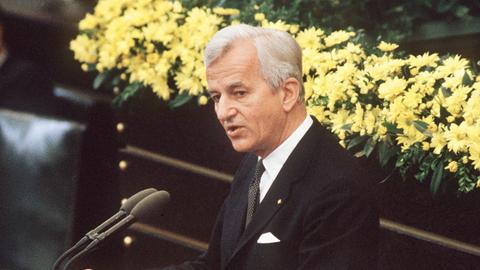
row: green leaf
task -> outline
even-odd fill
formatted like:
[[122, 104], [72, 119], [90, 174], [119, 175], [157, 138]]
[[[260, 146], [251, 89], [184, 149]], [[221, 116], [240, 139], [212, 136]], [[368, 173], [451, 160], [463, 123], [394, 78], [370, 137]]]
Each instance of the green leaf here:
[[396, 149], [391, 145], [383, 141], [382, 140], [379, 144], [378, 152], [379, 154], [379, 161], [381, 166], [384, 167], [395, 154], [396, 153]]
[[459, 184], [459, 191], [462, 192], [467, 193], [471, 191], [475, 188], [476, 184], [474, 180], [469, 177], [465, 175], [466, 176], [461, 177], [458, 182]]
[[402, 156], [398, 156], [397, 159], [396, 164], [395, 162], [395, 167], [400, 168], [398, 167], [402, 167], [405, 163], [406, 159]]
[[444, 97], [448, 97], [452, 95], [452, 91], [449, 89], [445, 87], [441, 87], [441, 90]]
[[433, 195], [436, 195], [441, 184], [443, 179], [444, 165], [444, 163], [442, 159], [441, 161], [439, 161], [434, 170], [430, 184], [430, 190]]
[[387, 132], [394, 134], [401, 134], [402, 132], [402, 130], [398, 128], [397, 128], [395, 124], [389, 122], [385, 122], [384, 124], [387, 129]]
[[423, 133], [428, 128], [428, 124], [426, 122], [419, 120], [415, 120], [414, 123], [414, 127], [419, 131]]
[[105, 82], [110, 76], [111, 71], [109, 70], [103, 72], [98, 74], [94, 80], [93, 84], [93, 88], [95, 89], [99, 89]]
[[376, 141], [372, 138], [369, 138], [364, 147], [363, 152], [364, 152], [366, 157], [369, 157], [374, 149], [376, 145]]
[[190, 101], [193, 97], [189, 95], [187, 91], [185, 91], [178, 95], [172, 100], [168, 104], [171, 109], [177, 108], [185, 104]]
[[349, 123], [350, 124], [345, 124], [341, 126], [341, 129], [346, 130], [350, 130], [353, 124]]
[[420, 172], [416, 174], [415, 173], [415, 177], [419, 182], [423, 183], [423, 182], [428, 174], [428, 172], [426, 171], [422, 171]]
[[435, 159], [431, 162], [430, 167], [430, 169], [433, 170], [435, 170], [438, 164], [439, 160], [440, 159]]
[[360, 151], [354, 154], [354, 156], [358, 158], [365, 156], [365, 153], [362, 151]]
[[429, 137], [433, 136], [432, 135], [430, 131], [428, 129], [428, 124], [426, 122], [419, 120], [415, 120], [413, 123], [414, 127], [423, 134]]
[[367, 136], [358, 136], [353, 138], [348, 142], [347, 149], [349, 150], [355, 147], [356, 146], [361, 144], [365, 142], [368, 138]]
[[125, 101], [126, 101], [131, 97], [135, 95], [138, 91], [144, 87], [142, 83], [136, 82], [135, 82], [125, 87], [125, 89], [116, 97], [115, 97], [113, 101], [114, 105], [118, 106], [118, 107], [122, 106]]
[[121, 81], [121, 77], [122, 76], [118, 75], [116, 76], [112, 79], [111, 84], [113, 86], [118, 86]]
[[465, 72], [463, 78], [463, 84], [467, 86], [472, 86], [474, 81], [471, 79], [467, 72]]

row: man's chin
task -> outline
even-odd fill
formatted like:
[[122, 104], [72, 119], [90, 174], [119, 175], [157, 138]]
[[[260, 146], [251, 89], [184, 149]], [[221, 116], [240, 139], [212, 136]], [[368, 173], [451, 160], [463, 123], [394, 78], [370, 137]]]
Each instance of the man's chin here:
[[251, 151], [251, 147], [250, 145], [246, 145], [242, 143], [233, 141], [231, 141], [233, 149], [237, 152], [241, 152], [241, 153], [245, 152], [249, 152]]

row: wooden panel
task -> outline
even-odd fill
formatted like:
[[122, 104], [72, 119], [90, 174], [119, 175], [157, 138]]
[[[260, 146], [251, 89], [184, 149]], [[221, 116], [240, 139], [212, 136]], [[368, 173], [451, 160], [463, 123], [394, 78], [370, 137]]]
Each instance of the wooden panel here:
[[420, 183], [413, 179], [405, 181], [395, 177], [383, 184], [378, 185], [378, 190], [379, 202], [382, 216], [388, 219], [441, 235], [468, 243], [473, 244], [480, 245], [480, 235], [478, 232], [478, 224], [480, 224], [480, 192], [473, 192], [470, 194], [462, 194], [457, 197], [453, 192], [433, 197], [429, 191], [428, 186]]
[[148, 224], [154, 225], [207, 242], [218, 211], [229, 190], [229, 184], [223, 181], [211, 179], [161, 164], [121, 154], [120, 157], [129, 163], [127, 169], [120, 174], [120, 184], [122, 196], [127, 197], [140, 190], [149, 187], [167, 190], [171, 195], [171, 199], [162, 216], [159, 215], [148, 220]]
[[451, 249], [392, 232], [386, 230], [382, 230], [381, 241], [379, 269], [384, 270], [403, 270], [407, 269], [424, 270], [468, 270], [477, 269], [480, 262], [480, 257], [456, 251]]
[[122, 135], [125, 142], [148, 150], [221, 171], [233, 174], [237, 167], [243, 155], [234, 151], [223, 129], [216, 118], [212, 105], [198, 106], [193, 102], [183, 107], [171, 110], [157, 97], [153, 94], [148, 92], [142, 92], [127, 103], [125, 107], [119, 111], [119, 117], [126, 127], [125, 131]]
[[130, 270], [147, 269], [155, 267], [160, 267], [179, 263], [197, 257], [202, 252], [179, 245], [139, 232], [130, 230], [124, 235], [132, 238], [132, 244], [124, 248], [125, 252], [121, 264], [121, 269], [126, 270]]

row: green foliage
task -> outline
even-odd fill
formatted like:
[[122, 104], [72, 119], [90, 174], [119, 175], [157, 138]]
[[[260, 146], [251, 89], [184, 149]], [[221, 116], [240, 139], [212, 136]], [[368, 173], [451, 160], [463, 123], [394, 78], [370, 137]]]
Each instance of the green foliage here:
[[[202, 55], [203, 49], [218, 28], [237, 22], [250, 23], [289, 31], [306, 53], [303, 60], [306, 95], [309, 112], [338, 137], [341, 145], [353, 152], [358, 157], [377, 156], [381, 166], [394, 166], [404, 178], [413, 176], [418, 180], [430, 185], [431, 192], [435, 194], [444, 189], [449, 178], [458, 181], [458, 192], [469, 192], [480, 184], [478, 173], [480, 164], [480, 132], [478, 116], [480, 110], [480, 79], [475, 71], [468, 68], [469, 62], [459, 56], [441, 56], [427, 53], [417, 56], [407, 56], [396, 52], [397, 45], [383, 42], [368, 43], [365, 31], [354, 31], [347, 27], [338, 27], [350, 30], [331, 31], [308, 26], [317, 24], [313, 20], [329, 20], [340, 23], [336, 18], [355, 8], [367, 8], [369, 1], [356, 2], [350, 1], [294, 1], [288, 4], [277, 0], [232, 2], [222, 1], [223, 9], [211, 1], [193, 1], [185, 6], [205, 4], [216, 8], [201, 8], [185, 9], [176, 2], [160, 1], [172, 10], [165, 9], [162, 18], [170, 20], [170, 24], [159, 23], [159, 15], [147, 17], [157, 0], [130, 3], [129, 10], [142, 11], [146, 16], [137, 16], [135, 24], [129, 16], [127, 21], [121, 12], [112, 18], [108, 13], [119, 3], [114, 0], [104, 0], [98, 14], [86, 17], [80, 24], [81, 29], [97, 29], [96, 35], [80, 35], [70, 44], [76, 59], [83, 63], [82, 70], [100, 72], [94, 82], [94, 88], [114, 88], [121, 91], [113, 103], [120, 107], [130, 98], [144, 91], [151, 91], [167, 102], [170, 108], [178, 108], [196, 97], [199, 104], [207, 103]], [[441, 12], [446, 12], [454, 8], [455, 4], [447, 5], [446, 1], [415, 1], [431, 8], [442, 2]], [[322, 16], [312, 15], [324, 6], [345, 8], [337, 14], [331, 10]], [[341, 19], [356, 20], [353, 15]], [[362, 14], [362, 19], [375, 20]], [[390, 4], [394, 1], [387, 1], [381, 5]], [[164, 33], [158, 37], [153, 33]], [[169, 31], [162, 32], [168, 25]], [[312, 8], [302, 10], [306, 5]], [[144, 25], [141, 29], [136, 23]]]
[[443, 160], [435, 160], [433, 165], [432, 166], [435, 164], [434, 168], [433, 169], [433, 173], [432, 178], [430, 184], [430, 190], [433, 195], [438, 194], [437, 193], [442, 182], [444, 171], [444, 164]]
[[382, 167], [385, 167], [393, 157], [397, 154], [398, 150], [390, 143], [386, 141], [380, 141], [378, 144], [378, 156], [379, 162]]
[[93, 84], [93, 88], [95, 89], [99, 89], [104, 83], [108, 82], [109, 78], [110, 79], [112, 72], [111, 70], [107, 70], [107, 71], [99, 73], [94, 80]]
[[189, 102], [193, 97], [194, 96], [189, 95], [189, 93], [185, 91], [176, 96], [175, 98], [169, 101], [169, 107], [173, 109], [176, 108], [180, 107], [185, 104]]
[[[241, 17], [242, 21], [253, 21], [254, 14], [260, 12], [266, 14], [270, 21], [282, 20], [291, 23], [299, 24], [301, 27], [316, 26], [331, 30], [346, 29], [350, 27], [357, 29], [364, 29], [374, 39], [394, 42], [398, 42], [412, 35], [414, 28], [423, 23], [434, 20], [451, 21], [462, 19], [468, 19], [480, 15], [480, 5], [478, 1], [444, 0], [416, 0], [410, 1], [402, 0], [386, 0], [382, 1], [374, 0], [312, 0], [306, 1], [296, 0], [292, 1], [274, 0], [261, 1], [257, 0], [246, 0], [242, 1], [217, 1], [217, 4], [242, 10]], [[212, 5], [212, 1], [204, 1]]]
[[130, 84], [124, 88], [126, 89], [122, 90], [122, 94], [117, 96], [113, 101], [114, 105], [119, 107], [123, 105], [128, 99], [137, 94], [140, 90], [145, 88], [145, 87], [142, 83], [137, 82]]

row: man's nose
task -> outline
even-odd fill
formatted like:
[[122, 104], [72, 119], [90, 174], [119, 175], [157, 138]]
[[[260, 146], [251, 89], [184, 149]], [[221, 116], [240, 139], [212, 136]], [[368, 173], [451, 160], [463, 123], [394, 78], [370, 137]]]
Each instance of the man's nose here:
[[216, 104], [215, 108], [218, 120], [222, 123], [229, 120], [231, 118], [235, 115], [236, 111], [235, 107], [234, 107], [232, 102], [226, 97], [222, 96]]

